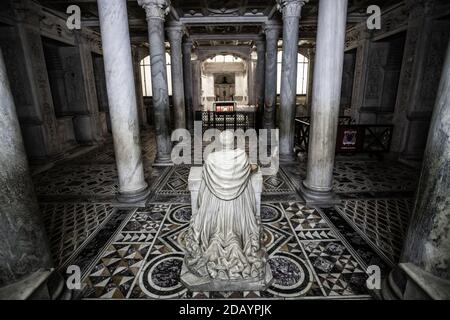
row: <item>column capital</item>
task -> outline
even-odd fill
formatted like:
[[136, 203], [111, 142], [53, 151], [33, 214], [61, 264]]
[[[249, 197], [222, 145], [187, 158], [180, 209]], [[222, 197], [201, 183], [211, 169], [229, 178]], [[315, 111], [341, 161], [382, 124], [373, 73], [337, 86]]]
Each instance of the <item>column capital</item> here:
[[169, 13], [170, 9], [170, 0], [137, 0], [139, 5], [143, 7], [146, 12], [146, 16], [147, 20], [152, 19], [158, 19], [165, 20], [165, 16]]
[[301, 8], [310, 0], [277, 0], [277, 5], [279, 10], [281, 11], [283, 15], [283, 19], [289, 17], [300, 17], [301, 13]]

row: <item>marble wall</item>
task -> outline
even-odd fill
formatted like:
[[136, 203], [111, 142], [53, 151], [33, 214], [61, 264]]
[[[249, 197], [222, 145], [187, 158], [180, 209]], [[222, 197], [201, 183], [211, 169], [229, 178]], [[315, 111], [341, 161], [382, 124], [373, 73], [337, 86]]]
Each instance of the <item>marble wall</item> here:
[[3, 49], [9, 77], [17, 109], [28, 158], [32, 161], [49, 162], [81, 144], [91, 144], [102, 143], [104, 137], [107, 117], [99, 109], [97, 89], [99, 85], [94, 72], [93, 54], [102, 56], [101, 42], [98, 34], [86, 28], [79, 31], [71, 31], [67, 29], [65, 20], [52, 14], [34, 2], [27, 0], [9, 1], [3, 2], [0, 11], [0, 19], [3, 23], [0, 34], [0, 45]]
[[421, 159], [425, 146], [432, 112], [444, 59], [446, 46], [450, 33], [450, 3], [442, 0], [406, 0], [382, 12], [382, 30], [368, 30], [364, 22], [349, 29], [346, 36], [346, 53], [356, 52], [355, 56], [351, 103], [351, 107], [348, 113], [355, 119], [356, 123], [369, 124], [395, 124], [391, 150], [393, 157], [404, 159]]

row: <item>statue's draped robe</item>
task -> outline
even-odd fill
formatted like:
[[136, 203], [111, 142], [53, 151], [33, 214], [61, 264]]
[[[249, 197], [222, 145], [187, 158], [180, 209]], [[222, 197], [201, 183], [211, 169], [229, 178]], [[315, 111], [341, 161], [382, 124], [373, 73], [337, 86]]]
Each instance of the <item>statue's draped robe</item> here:
[[204, 164], [198, 201], [199, 207], [198, 213], [192, 217], [186, 238], [186, 262], [190, 270], [200, 276], [223, 280], [237, 280], [259, 278], [264, 275], [266, 258], [265, 254], [260, 245], [260, 226], [256, 219], [256, 205], [255, 196], [250, 179], [251, 170], [246, 153], [242, 150], [236, 149], [211, 153]]

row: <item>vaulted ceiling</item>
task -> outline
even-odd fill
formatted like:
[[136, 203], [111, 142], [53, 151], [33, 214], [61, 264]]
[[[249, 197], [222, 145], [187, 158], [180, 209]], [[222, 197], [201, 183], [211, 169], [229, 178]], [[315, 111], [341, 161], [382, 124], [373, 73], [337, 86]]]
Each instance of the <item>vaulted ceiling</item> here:
[[[170, 14], [167, 20], [177, 20], [184, 23], [190, 36], [201, 46], [250, 44], [261, 31], [263, 23], [269, 19], [281, 20], [281, 15], [277, 9], [275, 0], [172, 0]], [[75, 4], [80, 6], [83, 19], [83, 25], [99, 31], [98, 13], [96, 0], [77, 0], [73, 1], [63, 0], [38, 0], [44, 7], [61, 12], [65, 12], [68, 5]], [[147, 26], [144, 10], [138, 5], [136, 0], [127, 0], [131, 36], [135, 42], [145, 42], [147, 35]], [[300, 39], [314, 39], [316, 31], [318, 7], [318, 0], [310, 0], [302, 9], [302, 16], [300, 26]], [[366, 16], [366, 10], [368, 5], [376, 4], [385, 7], [402, 1], [400, 0], [349, 0], [349, 14], [348, 21], [349, 25], [362, 21]]]

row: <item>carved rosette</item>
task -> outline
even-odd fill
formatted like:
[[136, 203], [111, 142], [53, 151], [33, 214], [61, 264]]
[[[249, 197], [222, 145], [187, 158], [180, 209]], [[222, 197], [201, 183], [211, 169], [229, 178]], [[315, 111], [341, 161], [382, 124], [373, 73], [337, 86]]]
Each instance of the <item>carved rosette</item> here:
[[291, 17], [298, 18], [300, 17], [301, 13], [301, 8], [310, 0], [277, 0], [278, 5], [278, 9], [281, 11], [283, 15], [283, 19]]
[[146, 16], [147, 20], [152, 19], [160, 19], [164, 21], [165, 20], [165, 16], [169, 13], [170, 9], [170, 0], [138, 0], [138, 4], [143, 7], [146, 12]]

